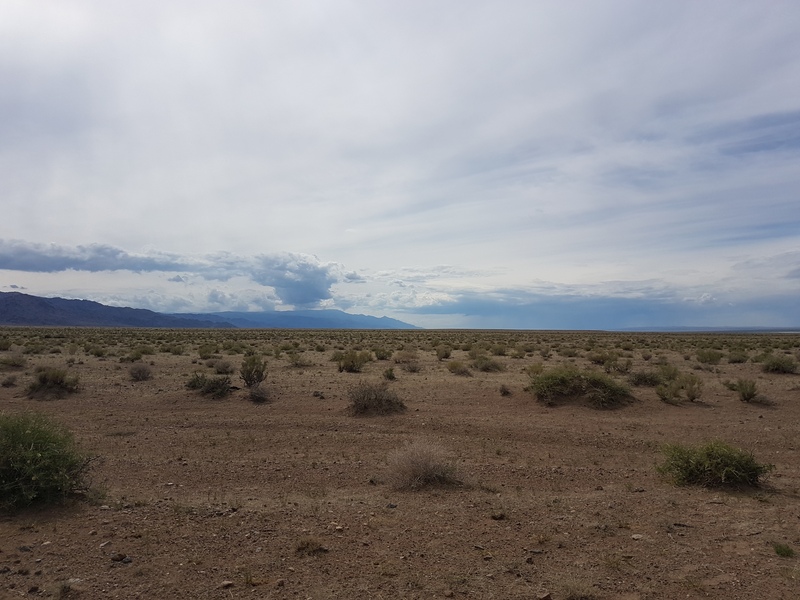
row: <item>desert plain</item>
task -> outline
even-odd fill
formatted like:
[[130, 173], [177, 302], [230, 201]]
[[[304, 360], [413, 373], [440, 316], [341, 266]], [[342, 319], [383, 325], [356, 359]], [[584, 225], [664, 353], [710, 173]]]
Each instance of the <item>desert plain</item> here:
[[[305, 599], [470, 598], [474, 599], [631, 600], [691, 598], [746, 599], [800, 599], [800, 374], [765, 370], [770, 356], [796, 364], [800, 355], [800, 335], [793, 333], [629, 333], [534, 331], [170, 330], [54, 328], [4, 328], [0, 330], [0, 413], [38, 412], [67, 427], [90, 460], [85, 489], [61, 502], [0, 512], [0, 598]], [[717, 439], [745, 450], [772, 469], [758, 487], [678, 485], [659, 470], [667, 444], [695, 446]], [[630, 389], [629, 401], [601, 410], [578, 398], [543, 403], [530, 387], [533, 379], [565, 364], [583, 372], [602, 372]], [[434, 447], [452, 476], [449, 482], [408, 488], [397, 485], [397, 459], [413, 444]], [[407, 408], [389, 415], [354, 416], [349, 409], [354, 389], [361, 383], [386, 386]], [[38, 369], [63, 368], [77, 383], [77, 390], [62, 397], [29, 397]], [[267, 373], [256, 402], [239, 374], [247, 355], [264, 357]], [[186, 386], [194, 378], [230, 378], [229, 392], [219, 399]], [[656, 380], [671, 373], [692, 380], [693, 394], [668, 397]], [[340, 369], [342, 355], [352, 350], [370, 358], [356, 373]], [[759, 390], [755, 401], [743, 401], [734, 386], [748, 380]]]

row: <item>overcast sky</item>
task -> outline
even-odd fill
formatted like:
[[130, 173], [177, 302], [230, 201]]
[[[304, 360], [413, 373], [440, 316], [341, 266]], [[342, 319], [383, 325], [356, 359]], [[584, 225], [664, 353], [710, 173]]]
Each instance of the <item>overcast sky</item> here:
[[763, 0], [577, 1], [185, 0], [2, 0], [0, 18], [0, 290], [85, 299], [170, 312], [307, 308], [323, 307], [397, 318], [424, 327], [603, 328], [674, 326], [800, 326], [800, 2]]

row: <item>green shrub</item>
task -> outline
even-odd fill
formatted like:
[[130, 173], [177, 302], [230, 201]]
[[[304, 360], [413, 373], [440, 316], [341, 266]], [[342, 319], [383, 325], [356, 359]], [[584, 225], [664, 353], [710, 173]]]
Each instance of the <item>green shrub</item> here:
[[375, 359], [381, 361], [390, 359], [392, 357], [393, 351], [389, 349], [381, 347], [378, 347], [373, 349], [375, 355]]
[[566, 401], [585, 399], [591, 407], [601, 409], [608, 409], [618, 407], [629, 402], [632, 398], [629, 388], [604, 373], [593, 371], [582, 372], [571, 366], [561, 366], [537, 375], [531, 375], [531, 383], [528, 389], [534, 393], [538, 400], [549, 405], [555, 405]]
[[240, 369], [240, 376], [247, 387], [252, 387], [262, 382], [266, 377], [266, 362], [257, 355], [247, 355], [243, 360]]
[[757, 486], [760, 479], [774, 469], [773, 465], [759, 464], [752, 454], [716, 440], [697, 447], [684, 446], [677, 444], [664, 446], [663, 451], [667, 460], [657, 468], [664, 475], [670, 477], [677, 485], [693, 485], [710, 486], [738, 485]]
[[215, 373], [222, 375], [227, 375], [231, 374], [236, 370], [233, 366], [229, 361], [225, 360], [217, 360], [214, 364]]
[[132, 381], [137, 382], [146, 381], [152, 378], [152, 372], [151, 368], [147, 365], [143, 364], [135, 364], [130, 367], [129, 372], [130, 377]]
[[470, 369], [461, 361], [454, 360], [447, 363], [447, 368], [449, 372], [461, 376], [472, 376]]
[[415, 490], [431, 486], [453, 486], [461, 484], [454, 467], [451, 462], [447, 460], [445, 451], [437, 444], [430, 442], [418, 440], [392, 453], [388, 459], [388, 480], [395, 489]]
[[27, 393], [29, 397], [36, 398], [59, 398], [78, 391], [78, 377], [68, 375], [67, 371], [63, 369], [45, 367], [37, 369], [34, 380], [28, 387]]
[[385, 370], [383, 374], [384, 379], [388, 381], [392, 381], [396, 380], [396, 376], [394, 372], [394, 369], [390, 367]]
[[744, 402], [751, 402], [758, 397], [757, 385], [755, 381], [753, 380], [738, 379], [734, 386], [739, 395], [740, 400]]
[[27, 358], [23, 355], [17, 352], [16, 352], [9, 355], [0, 357], [0, 366], [11, 368], [17, 368], [15, 369], [24, 368], [27, 364]]
[[436, 356], [439, 361], [451, 358], [452, 353], [452, 349], [448, 346], [444, 345], [441, 345], [436, 348]]
[[10, 339], [3, 337], [5, 338], [0, 338], [0, 351], [8, 351], [11, 347], [12, 343]]
[[789, 545], [780, 543], [773, 543], [773, 549], [777, 555], [783, 558], [790, 558], [794, 557], [795, 553], [793, 549]]
[[209, 395], [216, 399], [222, 398], [228, 395], [231, 390], [231, 381], [229, 376], [208, 377], [201, 373], [194, 373], [186, 385], [188, 389], [201, 391], [200, 394]]
[[498, 361], [485, 356], [479, 356], [473, 361], [472, 366], [477, 370], [483, 372], [499, 372], [505, 370], [503, 364]]
[[371, 352], [367, 351], [359, 351], [352, 349], [342, 353], [338, 353], [337, 363], [339, 372], [347, 372], [354, 373], [361, 372], [362, 368], [370, 361], [372, 357]]
[[38, 503], [48, 503], [61, 500], [74, 493], [85, 491], [84, 480], [91, 460], [78, 450], [71, 433], [65, 428], [41, 415], [29, 414], [0, 414], [0, 509], [8, 510]]
[[204, 395], [209, 395], [213, 398], [218, 399], [225, 397], [231, 392], [231, 381], [229, 376], [219, 376], [215, 377], [207, 378], [204, 384], [200, 390]]
[[639, 371], [629, 374], [628, 381], [631, 385], [638, 386], [656, 387], [661, 384], [663, 380], [660, 374], [654, 371]]
[[215, 344], [210, 344], [206, 343], [199, 346], [198, 350], [198, 354], [200, 359], [205, 360], [212, 358], [218, 351], [218, 346]]
[[389, 389], [387, 383], [370, 383], [362, 381], [348, 391], [348, 396], [351, 403], [349, 409], [351, 414], [356, 416], [383, 415], [405, 411], [406, 407], [395, 392]]
[[777, 356], [773, 355], [769, 355], [762, 361], [762, 370], [767, 373], [791, 374], [797, 372], [797, 363], [791, 356], [785, 355]]
[[248, 393], [249, 399], [253, 402], [258, 404], [263, 403], [269, 401], [269, 393], [266, 387], [264, 387], [260, 382], [248, 387]]
[[728, 356], [728, 364], [739, 364], [746, 363], [749, 358], [747, 352], [740, 350], [732, 350]]
[[724, 353], [718, 350], [708, 348], [705, 348], [697, 350], [696, 355], [697, 361], [703, 364], [715, 365], [719, 364], [724, 355]]

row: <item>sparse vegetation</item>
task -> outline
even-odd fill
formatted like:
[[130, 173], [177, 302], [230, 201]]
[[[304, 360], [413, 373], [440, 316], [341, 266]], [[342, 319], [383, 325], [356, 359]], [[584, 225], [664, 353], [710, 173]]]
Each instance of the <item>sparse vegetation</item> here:
[[90, 459], [77, 449], [71, 431], [39, 414], [0, 414], [0, 509], [8, 510], [35, 504], [45, 504], [62, 500], [68, 496], [86, 489], [85, 479]]
[[783, 558], [790, 558], [794, 557], [795, 553], [793, 549], [788, 545], [783, 543], [779, 543], [775, 542], [777, 543], [773, 543], [773, 549], [777, 555]]
[[132, 381], [137, 382], [146, 381], [152, 379], [152, 372], [151, 368], [147, 365], [140, 363], [131, 366], [129, 370], [129, 374]]
[[665, 446], [663, 450], [667, 460], [658, 468], [660, 472], [674, 481], [677, 485], [726, 486], [757, 486], [763, 476], [769, 473], [774, 467], [770, 465], [758, 463], [752, 454], [719, 441], [712, 441], [703, 445], [694, 447], [675, 444]]
[[629, 402], [632, 398], [630, 390], [625, 384], [618, 382], [606, 374], [595, 371], [581, 371], [571, 366], [561, 366], [537, 375], [532, 375], [529, 389], [534, 393], [539, 401], [552, 406], [565, 402], [576, 400], [586, 400], [590, 406], [600, 409], [616, 408]]
[[455, 360], [448, 362], [447, 367], [448, 371], [456, 375], [463, 376], [472, 376], [472, 372], [470, 370], [467, 365], [460, 361]]
[[389, 389], [386, 383], [370, 383], [362, 380], [348, 391], [348, 397], [351, 403], [349, 409], [351, 414], [358, 416], [384, 415], [406, 411], [406, 406], [394, 391]]
[[187, 389], [197, 390], [204, 395], [209, 395], [215, 399], [220, 399], [225, 397], [231, 393], [231, 382], [230, 377], [226, 376], [209, 377], [200, 373], [195, 373], [186, 384]]
[[762, 370], [766, 373], [789, 374], [796, 373], [798, 365], [796, 361], [791, 356], [785, 355], [775, 356], [777, 355], [768, 355], [762, 362]]
[[248, 388], [252, 388], [265, 380], [266, 376], [266, 362], [259, 356], [254, 354], [245, 356], [240, 368], [240, 377]]
[[339, 352], [335, 353], [333, 359], [337, 364], [339, 372], [359, 373], [367, 363], [371, 361], [372, 356], [370, 351], [359, 351], [352, 349], [345, 352]]
[[34, 381], [28, 387], [27, 392], [29, 397], [41, 399], [60, 398], [72, 393], [76, 393], [79, 388], [79, 380], [77, 375], [69, 375], [65, 369], [61, 369], [48, 367], [43, 367], [36, 370]]

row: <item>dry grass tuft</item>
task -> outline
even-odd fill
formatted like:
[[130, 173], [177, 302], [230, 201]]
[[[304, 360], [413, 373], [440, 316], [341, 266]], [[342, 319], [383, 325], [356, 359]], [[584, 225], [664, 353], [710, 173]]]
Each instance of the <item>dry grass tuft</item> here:
[[455, 486], [463, 484], [457, 476], [455, 467], [447, 459], [447, 454], [443, 448], [437, 444], [429, 441], [417, 440], [404, 447], [393, 452], [388, 459], [389, 474], [387, 480], [396, 489], [415, 490], [431, 486]]

